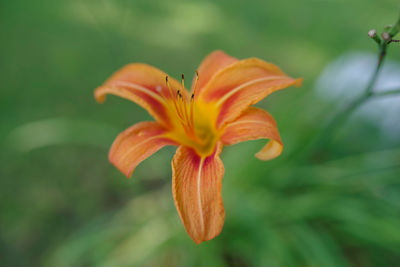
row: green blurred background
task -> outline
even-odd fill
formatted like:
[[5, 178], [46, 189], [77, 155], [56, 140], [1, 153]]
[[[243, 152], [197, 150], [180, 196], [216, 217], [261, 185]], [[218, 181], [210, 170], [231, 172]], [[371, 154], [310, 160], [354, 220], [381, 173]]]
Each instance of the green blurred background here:
[[[314, 82], [326, 65], [348, 51], [376, 52], [377, 46], [365, 35], [370, 28], [381, 30], [383, 26], [396, 20], [399, 12], [398, 0], [341, 0], [273, 1], [179, 1], [77, 0], [59, 1], [49, 0], [23, 1], [18, 0], [0, 2], [0, 241], [0, 266], [398, 266], [400, 259], [400, 140], [385, 140], [372, 122], [361, 120], [345, 124], [319, 150], [319, 156], [309, 160], [291, 157], [292, 153], [309, 141], [323, 126], [324, 119], [331, 115], [337, 104], [320, 100], [313, 90]], [[108, 149], [118, 133], [136, 122], [150, 119], [150, 115], [131, 102], [110, 96], [104, 105], [96, 104], [92, 91], [119, 67], [131, 62], [144, 62], [158, 67], [177, 78], [182, 72], [190, 77], [204, 56], [215, 49], [221, 49], [238, 58], [257, 57], [277, 64], [292, 77], [304, 77], [304, 86], [280, 91], [257, 105], [272, 112], [277, 121], [285, 147], [282, 157], [269, 162], [258, 161], [252, 156], [265, 142], [253, 141], [226, 148], [222, 155], [225, 166], [223, 194], [226, 211], [226, 221], [221, 236], [197, 246], [188, 237], [173, 205], [170, 162], [175, 151], [172, 147], [162, 150], [141, 164], [129, 181], [107, 161]], [[388, 57], [394, 61], [400, 61], [400, 46], [392, 45]]]

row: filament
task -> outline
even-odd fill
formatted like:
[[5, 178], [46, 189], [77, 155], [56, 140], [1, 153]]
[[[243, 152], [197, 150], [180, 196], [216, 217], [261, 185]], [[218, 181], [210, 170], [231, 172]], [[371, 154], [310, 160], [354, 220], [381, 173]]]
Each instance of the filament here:
[[184, 74], [181, 75], [181, 84], [180, 88], [176, 89], [176, 93], [174, 93], [174, 89], [170, 85], [168, 76], [166, 76], [166, 84], [169, 91], [170, 99], [173, 103], [173, 108], [175, 109], [178, 119], [182, 126], [185, 132], [196, 139], [196, 135], [194, 129], [194, 100], [195, 94], [198, 84], [199, 76], [196, 70], [196, 79], [193, 93], [191, 95], [190, 100], [188, 97], [185, 90], [184, 78]]
[[199, 78], [199, 74], [197, 70], [195, 71], [196, 77], [196, 78], [193, 92], [191, 96], [190, 111], [190, 123], [193, 128], [194, 126], [194, 99], [196, 91], [198, 84]]

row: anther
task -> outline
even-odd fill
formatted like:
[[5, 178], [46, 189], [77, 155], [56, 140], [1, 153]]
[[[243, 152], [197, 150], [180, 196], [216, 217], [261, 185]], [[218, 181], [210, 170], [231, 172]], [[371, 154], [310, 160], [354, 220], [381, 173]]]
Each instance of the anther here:
[[196, 78], [195, 84], [194, 87], [193, 94], [196, 93], [197, 88], [198, 86], [199, 78], [199, 74], [197, 70], [195, 70]]
[[182, 81], [181, 82], [182, 90], [186, 90], [183, 88], [185, 88], [184, 81], [184, 74], [181, 74]]

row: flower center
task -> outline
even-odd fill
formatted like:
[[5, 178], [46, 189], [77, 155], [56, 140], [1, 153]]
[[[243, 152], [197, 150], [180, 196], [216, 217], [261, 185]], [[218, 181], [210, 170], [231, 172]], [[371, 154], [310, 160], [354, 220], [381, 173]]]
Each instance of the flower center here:
[[196, 70], [196, 78], [194, 88], [192, 94], [189, 96], [184, 86], [184, 75], [182, 74], [181, 88], [173, 90], [168, 82], [168, 75], [166, 78], [166, 83], [169, 89], [170, 95], [168, 102], [169, 104], [170, 117], [173, 118], [173, 129], [169, 137], [181, 144], [191, 147], [200, 155], [207, 156], [213, 153], [217, 138], [217, 132], [215, 128], [216, 116], [213, 116], [215, 107], [200, 100], [195, 97], [199, 77]]

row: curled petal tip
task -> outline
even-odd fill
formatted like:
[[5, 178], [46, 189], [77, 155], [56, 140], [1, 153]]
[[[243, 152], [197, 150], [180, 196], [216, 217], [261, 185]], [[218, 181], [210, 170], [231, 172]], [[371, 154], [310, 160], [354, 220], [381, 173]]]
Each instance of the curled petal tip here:
[[105, 94], [104, 95], [101, 91], [101, 87], [97, 87], [99, 88], [96, 88], [94, 92], [94, 96], [96, 101], [101, 104], [105, 102], [106, 97]]
[[282, 154], [283, 149], [283, 147], [282, 143], [272, 140], [271, 140], [258, 152], [254, 156], [260, 160], [261, 160], [265, 161], [273, 159], [277, 157]]
[[108, 155], [108, 159], [110, 163], [114, 165], [127, 179], [130, 179], [132, 175], [133, 174], [134, 168], [127, 169], [120, 166], [120, 164], [114, 154], [115, 152], [112, 150], [110, 150]]
[[256, 158], [266, 161], [279, 156], [282, 152], [283, 146], [276, 123], [272, 116], [267, 112], [261, 109], [253, 107], [249, 107], [235, 120], [233, 121], [226, 127], [221, 139], [224, 144], [230, 145], [245, 141], [259, 139], [271, 139], [259, 152], [255, 154]]
[[115, 153], [112, 149], [109, 151], [108, 158], [109, 162], [115, 166], [127, 179], [130, 179], [133, 173], [134, 169], [135, 168], [123, 168], [120, 164], [118, 160], [115, 155]]
[[304, 79], [303, 78], [299, 78], [297, 79], [296, 79], [294, 84], [293, 85], [297, 87], [303, 86], [302, 85]]

